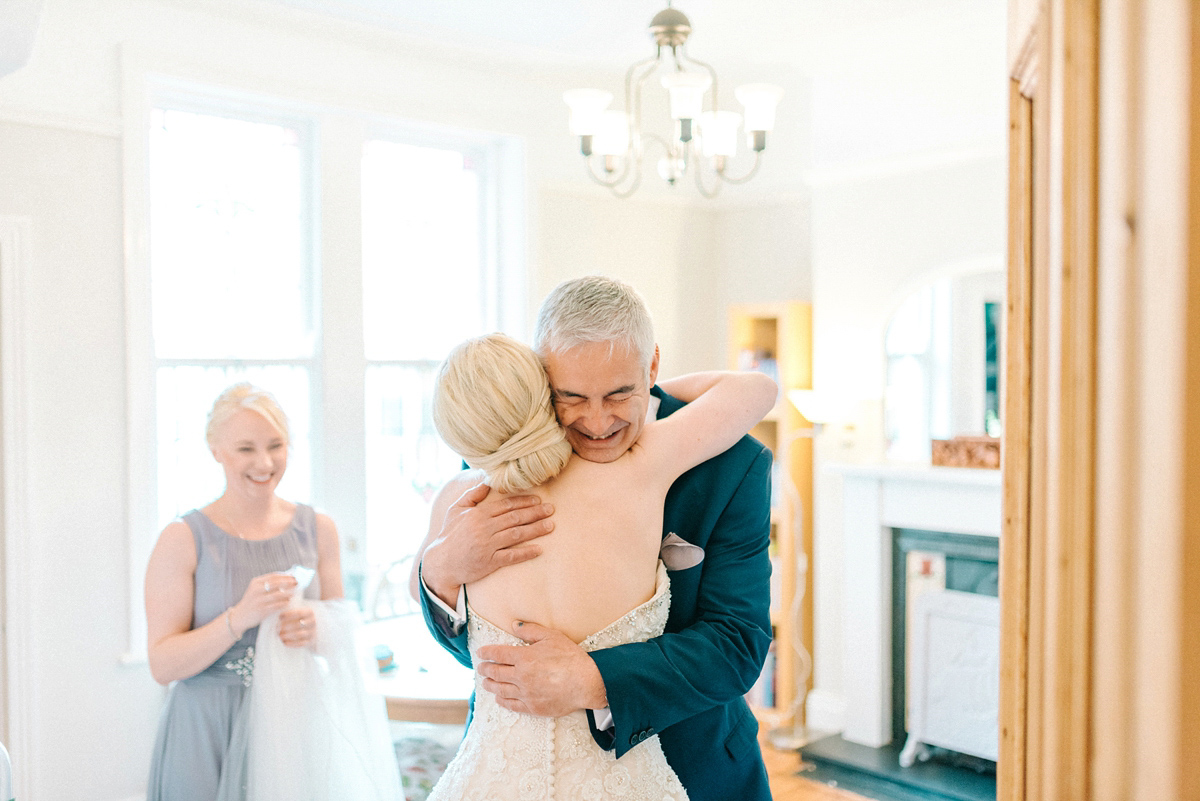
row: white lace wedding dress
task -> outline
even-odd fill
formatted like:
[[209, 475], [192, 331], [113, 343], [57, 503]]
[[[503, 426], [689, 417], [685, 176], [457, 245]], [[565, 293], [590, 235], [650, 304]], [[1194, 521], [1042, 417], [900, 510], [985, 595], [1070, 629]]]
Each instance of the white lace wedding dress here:
[[[511, 712], [497, 705], [492, 694], [482, 689], [482, 678], [476, 673], [475, 715], [460, 749], [429, 797], [429, 801], [599, 801], [610, 799], [625, 801], [686, 801], [688, 795], [664, 757], [657, 735], [650, 737], [616, 760], [614, 751], [603, 751], [593, 740], [585, 711], [579, 710], [560, 718], [545, 718]], [[664, 632], [670, 605], [669, 583], [664, 565], [659, 564], [655, 596], [583, 641], [581, 645], [587, 652], [626, 643], [645, 641]], [[478, 661], [477, 648], [490, 644], [520, 645], [522, 641], [468, 610], [468, 643], [474, 660]]]

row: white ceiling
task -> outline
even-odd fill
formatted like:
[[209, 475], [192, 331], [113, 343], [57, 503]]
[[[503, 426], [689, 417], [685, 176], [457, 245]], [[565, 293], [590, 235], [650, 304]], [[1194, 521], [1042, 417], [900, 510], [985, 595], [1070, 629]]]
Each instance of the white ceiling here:
[[[954, 27], [966, 34], [976, 28], [999, 21], [993, 37], [1003, 46], [1005, 3], [992, 0], [684, 0], [675, 7], [689, 16], [694, 30], [689, 46], [694, 55], [712, 62], [788, 63], [810, 73], [871, 55], [879, 45], [907, 40], [913, 49], [924, 49]], [[654, 14], [667, 5], [661, 0], [267, 0], [276, 3], [379, 26], [440, 43], [483, 47], [536, 61], [616, 67], [645, 55], [651, 47], [647, 26]]]
[[[1006, 0], [679, 0], [675, 7], [689, 16], [693, 29], [687, 53], [714, 66], [723, 79], [768, 81], [784, 85], [788, 92], [780, 115], [790, 115], [810, 129], [801, 160], [811, 169], [838, 169], [848, 165], [972, 154], [1002, 155], [1006, 138], [1007, 86], [1005, 58]], [[439, 46], [464, 47], [476, 52], [547, 67], [591, 68], [619, 75], [629, 64], [654, 53], [646, 26], [665, 0], [258, 0], [267, 5], [281, 5], [376, 26]]]

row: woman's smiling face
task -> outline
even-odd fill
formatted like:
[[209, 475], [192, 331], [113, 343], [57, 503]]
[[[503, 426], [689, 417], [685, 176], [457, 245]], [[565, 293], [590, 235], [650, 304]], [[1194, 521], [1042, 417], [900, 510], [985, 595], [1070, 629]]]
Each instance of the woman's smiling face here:
[[212, 451], [214, 457], [224, 468], [228, 491], [257, 496], [263, 493], [273, 494], [286, 469], [288, 454], [288, 444], [284, 435], [262, 415], [250, 409], [239, 409], [220, 426]]

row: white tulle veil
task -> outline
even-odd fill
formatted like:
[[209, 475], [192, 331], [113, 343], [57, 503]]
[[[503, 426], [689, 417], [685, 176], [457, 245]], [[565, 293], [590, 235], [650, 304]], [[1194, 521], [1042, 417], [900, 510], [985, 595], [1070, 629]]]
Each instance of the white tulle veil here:
[[397, 762], [391, 741], [383, 698], [367, 693], [364, 685], [365, 655], [355, 645], [361, 613], [351, 601], [315, 601], [294, 600], [315, 609], [317, 638], [313, 647], [287, 647], [278, 637], [279, 615], [273, 615], [261, 623], [256, 644], [253, 684], [249, 696], [247, 767], [247, 801], [289, 800], [302, 801], [395, 801], [402, 798]]

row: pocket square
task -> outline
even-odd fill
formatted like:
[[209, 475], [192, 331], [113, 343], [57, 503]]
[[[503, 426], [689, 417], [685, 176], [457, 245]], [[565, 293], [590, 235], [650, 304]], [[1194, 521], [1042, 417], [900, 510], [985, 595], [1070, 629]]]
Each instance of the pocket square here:
[[673, 532], [664, 537], [660, 551], [660, 557], [667, 569], [673, 571], [691, 568], [701, 563], [705, 554], [703, 548], [687, 542]]

